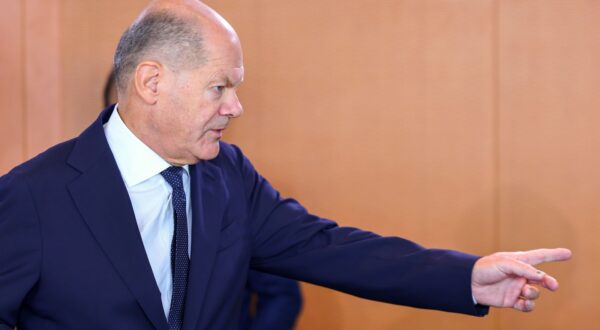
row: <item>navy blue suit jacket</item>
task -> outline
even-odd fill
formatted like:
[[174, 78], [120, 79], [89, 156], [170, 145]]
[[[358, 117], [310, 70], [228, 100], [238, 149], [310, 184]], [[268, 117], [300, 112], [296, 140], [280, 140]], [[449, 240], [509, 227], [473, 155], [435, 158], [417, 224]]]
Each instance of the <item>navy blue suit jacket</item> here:
[[[55, 146], [14, 169], [0, 179], [0, 330], [9, 330], [16, 324], [20, 329], [168, 329], [158, 290], [141, 239], [127, 191], [105, 137], [102, 126], [112, 113], [110, 107], [78, 137]], [[426, 249], [410, 241], [395, 237], [381, 237], [373, 233], [353, 228], [339, 227], [333, 222], [310, 214], [295, 200], [285, 199], [257, 172], [237, 147], [222, 142], [220, 154], [214, 159], [191, 166], [192, 239], [190, 272], [183, 329], [236, 329], [248, 268], [306, 281], [370, 299], [405, 305], [478, 315], [486, 311], [473, 306], [470, 285], [472, 268], [477, 257], [447, 250]]]

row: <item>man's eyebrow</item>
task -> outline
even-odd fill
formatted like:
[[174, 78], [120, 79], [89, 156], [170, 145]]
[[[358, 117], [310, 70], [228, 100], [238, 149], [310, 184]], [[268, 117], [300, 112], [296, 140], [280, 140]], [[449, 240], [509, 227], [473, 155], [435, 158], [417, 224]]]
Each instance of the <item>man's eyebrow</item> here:
[[244, 81], [243, 76], [239, 82], [235, 83], [234, 82], [228, 75], [224, 74], [217, 74], [210, 80], [209, 84], [214, 84], [216, 83], [221, 84], [225, 86], [232, 87], [237, 87]]
[[224, 76], [224, 81], [226, 86], [230, 86], [235, 87], [239, 86], [243, 81], [243, 78], [235, 84], [230, 78], [226, 76], [225, 78]]

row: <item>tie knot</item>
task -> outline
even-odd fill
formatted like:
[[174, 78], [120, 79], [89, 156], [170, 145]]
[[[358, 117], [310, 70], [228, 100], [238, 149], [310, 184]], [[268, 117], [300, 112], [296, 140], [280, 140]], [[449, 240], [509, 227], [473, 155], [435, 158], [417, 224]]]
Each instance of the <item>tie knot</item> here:
[[182, 180], [182, 176], [183, 168], [178, 166], [171, 166], [164, 170], [160, 173], [167, 182], [174, 188], [181, 188], [183, 185]]

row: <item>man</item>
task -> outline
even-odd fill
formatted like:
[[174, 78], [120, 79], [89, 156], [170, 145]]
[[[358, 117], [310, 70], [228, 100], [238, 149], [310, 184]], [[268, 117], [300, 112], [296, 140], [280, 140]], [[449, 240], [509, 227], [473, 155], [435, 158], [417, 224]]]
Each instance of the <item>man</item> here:
[[221, 16], [197, 0], [165, 0], [152, 2], [122, 37], [114, 57], [119, 106], [106, 108], [97, 120], [77, 138], [58, 145], [18, 167], [0, 179], [0, 330], [11, 329], [16, 325], [22, 329], [236, 329], [243, 288], [249, 268], [318, 284], [366, 298], [398, 304], [476, 315], [487, 314], [487, 306], [508, 307], [530, 312], [539, 293], [534, 283], [555, 291], [559, 282], [533, 267], [537, 263], [569, 259], [570, 250], [560, 249], [495, 254], [481, 258], [454, 251], [427, 249], [398, 237], [383, 237], [359, 229], [339, 227], [333, 222], [311, 215], [293, 199], [282, 199], [274, 188], [258, 174], [237, 147], [219, 141], [229, 122], [243, 113], [235, 91], [243, 80], [242, 51], [235, 31]]

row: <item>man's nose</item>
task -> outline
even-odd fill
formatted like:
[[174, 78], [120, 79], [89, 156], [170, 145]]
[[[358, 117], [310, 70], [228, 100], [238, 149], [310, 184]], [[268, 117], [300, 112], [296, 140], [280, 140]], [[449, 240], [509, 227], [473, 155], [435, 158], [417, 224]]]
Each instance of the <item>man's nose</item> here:
[[221, 108], [221, 114], [228, 117], [232, 118], [236, 118], [242, 115], [243, 113], [243, 108], [239, 99], [236, 93], [234, 91], [233, 95], [230, 100], [223, 104]]

